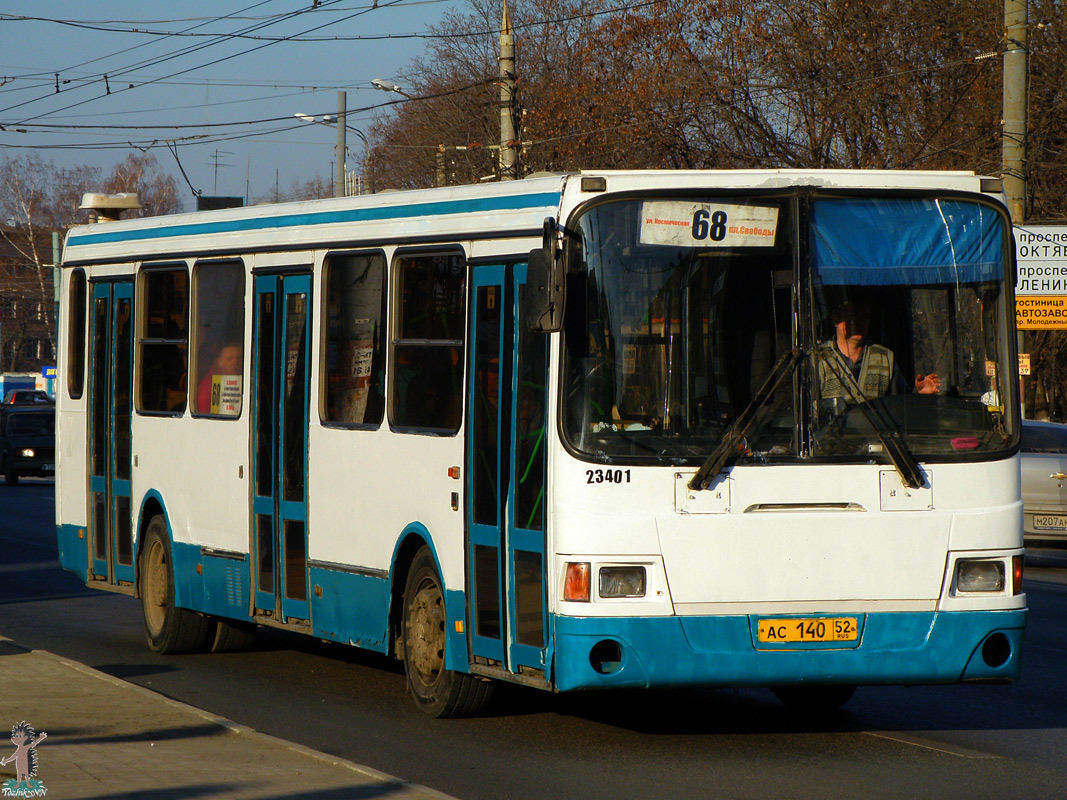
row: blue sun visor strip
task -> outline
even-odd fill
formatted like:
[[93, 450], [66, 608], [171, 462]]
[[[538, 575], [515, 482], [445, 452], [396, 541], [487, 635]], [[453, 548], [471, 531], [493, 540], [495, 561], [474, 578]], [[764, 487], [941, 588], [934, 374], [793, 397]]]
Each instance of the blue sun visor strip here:
[[459, 214], [479, 214], [500, 211], [509, 211], [558, 206], [561, 194], [557, 191], [523, 195], [513, 195], [399, 205], [390, 205], [326, 211], [310, 211], [290, 214], [245, 216], [218, 220], [166, 225], [166, 217], [152, 218], [158, 224], [148, 227], [109, 231], [89, 230], [83, 233], [71, 233], [67, 246], [78, 246], [150, 240], [187, 236], [199, 236], [333, 224], [393, 221], [422, 217], [435, 217]]
[[812, 268], [824, 285], [859, 285], [872, 286], [950, 284], [1000, 280], [1004, 274], [1004, 218], [988, 205], [964, 200], [937, 198], [828, 198], [813, 200], [810, 227], [810, 255]]

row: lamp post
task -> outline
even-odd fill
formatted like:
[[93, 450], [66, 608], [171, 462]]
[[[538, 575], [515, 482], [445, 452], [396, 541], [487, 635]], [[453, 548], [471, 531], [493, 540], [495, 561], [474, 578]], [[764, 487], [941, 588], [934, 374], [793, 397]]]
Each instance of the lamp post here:
[[[498, 149], [499, 180], [516, 180], [519, 175], [518, 157], [522, 143], [518, 139], [515, 123], [516, 66], [515, 59], [514, 34], [505, 0], [499, 43], [499, 78], [489, 79], [479, 84], [494, 83], [499, 84], [499, 111], [500, 129], [498, 145], [490, 145], [486, 149]], [[387, 79], [375, 78], [370, 83], [375, 89], [398, 94], [408, 99], [415, 100], [422, 99], [408, 94], [396, 83]], [[449, 149], [470, 149], [438, 145], [436, 179], [438, 185], [444, 185], [444, 152]]]
[[338, 94], [338, 115], [324, 115], [321, 120], [310, 115], [298, 112], [293, 115], [304, 122], [333, 126], [337, 128], [337, 142], [335, 146], [335, 160], [336, 166], [334, 181], [334, 197], [342, 197], [346, 195], [346, 132], [351, 131], [358, 135], [364, 145], [365, 152], [364, 163], [364, 173], [366, 173], [369, 159], [369, 144], [367, 138], [360, 129], [347, 125], [346, 120], [346, 93], [341, 90]]

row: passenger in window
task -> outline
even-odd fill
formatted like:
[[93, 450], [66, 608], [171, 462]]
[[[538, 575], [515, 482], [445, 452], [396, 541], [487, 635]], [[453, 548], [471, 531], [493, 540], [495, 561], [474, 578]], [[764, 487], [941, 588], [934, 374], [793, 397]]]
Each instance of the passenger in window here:
[[[867, 306], [861, 302], [849, 300], [836, 307], [831, 314], [831, 321], [834, 326], [834, 336], [820, 348], [818, 367], [820, 399], [835, 403], [852, 402], [858, 388], [861, 396], [857, 399], [864, 400], [891, 394], [905, 394], [911, 391], [900, 370], [891, 349], [867, 341], [870, 314]], [[936, 373], [920, 374], [914, 379], [914, 391], [921, 394], [934, 394], [940, 391], [940, 378]], [[849, 385], [848, 374], [855, 385]]]
[[213, 397], [214, 387], [219, 386], [219, 379], [226, 377], [238, 377], [242, 374], [243, 360], [243, 349], [240, 344], [228, 343], [220, 347], [213, 361], [201, 378], [197, 393], [197, 410], [201, 413], [219, 413], [219, 397]]

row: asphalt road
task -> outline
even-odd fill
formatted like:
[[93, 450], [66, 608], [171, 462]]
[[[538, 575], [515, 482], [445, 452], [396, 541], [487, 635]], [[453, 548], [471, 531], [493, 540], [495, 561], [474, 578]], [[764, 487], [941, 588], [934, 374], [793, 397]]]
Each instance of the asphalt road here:
[[1063, 798], [1067, 787], [1067, 552], [1043, 551], [1028, 565], [1026, 587], [1031, 611], [1021, 680], [1009, 686], [966, 686], [861, 688], [844, 710], [818, 720], [787, 712], [767, 690], [690, 691], [558, 696], [509, 686], [499, 693], [488, 716], [465, 720], [427, 720], [406, 698], [403, 675], [394, 662], [350, 648], [275, 631], [263, 631], [252, 651], [237, 654], [160, 657], [145, 647], [137, 600], [90, 590], [56, 564], [52, 482], [27, 480], [18, 487], [0, 487], [0, 633], [25, 646], [51, 651], [241, 723], [462, 798], [790, 798]]

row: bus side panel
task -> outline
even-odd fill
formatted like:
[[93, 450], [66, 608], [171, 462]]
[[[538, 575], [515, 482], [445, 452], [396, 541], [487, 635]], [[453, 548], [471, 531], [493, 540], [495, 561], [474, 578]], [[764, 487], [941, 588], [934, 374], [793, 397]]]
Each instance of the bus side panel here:
[[88, 558], [87, 529], [85, 525], [58, 524], [56, 525], [59, 560], [61, 567], [76, 574], [83, 580], [87, 580], [88, 574]]
[[[387, 652], [389, 647], [388, 628], [391, 602], [402, 594], [407, 576], [404, 563], [397, 564], [398, 551], [415, 537], [431, 548], [441, 575], [448, 619], [446, 667], [463, 673], [469, 670], [465, 632], [466, 606], [462, 513], [452, 507], [452, 493], [461, 493], [462, 483], [448, 473], [450, 467], [463, 463], [462, 436], [440, 436], [392, 431], [384, 421], [378, 430], [348, 430], [311, 424], [309, 446], [309, 548], [312, 618], [315, 635]], [[343, 569], [331, 570], [328, 565], [345, 565]], [[316, 585], [322, 588], [322, 598], [317, 596]]]
[[142, 501], [141, 528], [148, 523], [144, 510], [147, 500], [162, 506], [170, 541], [174, 582], [175, 604], [179, 607], [227, 618], [242, 620], [250, 620], [250, 576], [248, 556], [239, 553], [213, 554], [197, 543], [182, 542], [176, 539], [174, 527], [175, 515], [157, 491], [150, 491]]
[[388, 620], [390, 601], [390, 581], [386, 578], [328, 569], [312, 566], [309, 573], [312, 596], [311, 601], [313, 628], [316, 636], [384, 653], [388, 653]]

